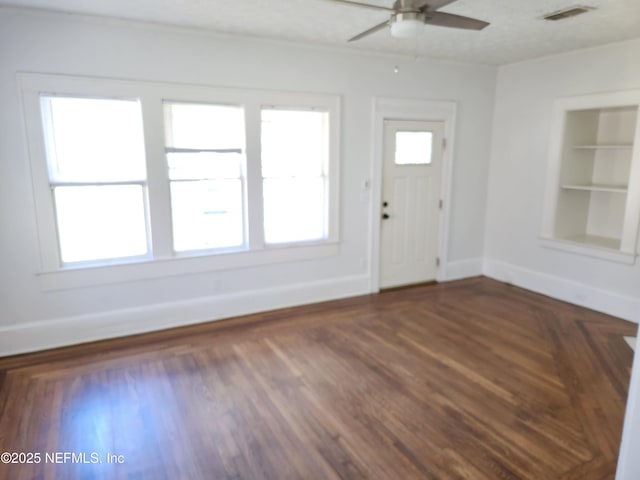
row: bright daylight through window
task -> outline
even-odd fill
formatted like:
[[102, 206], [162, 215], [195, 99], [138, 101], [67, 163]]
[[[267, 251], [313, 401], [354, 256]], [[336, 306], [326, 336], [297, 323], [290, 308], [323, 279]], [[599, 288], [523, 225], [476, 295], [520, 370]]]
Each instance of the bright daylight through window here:
[[327, 174], [329, 154], [328, 129], [328, 112], [313, 111], [262, 109], [262, 136], [261, 141], [264, 208], [264, 226], [265, 242], [269, 244], [318, 240], [327, 238], [327, 213], [328, 207], [327, 196]]
[[166, 102], [164, 106], [165, 116], [166, 148], [170, 183], [174, 251], [200, 250], [242, 246], [244, 242], [244, 172], [245, 154], [244, 113], [241, 107]]
[[63, 263], [81, 262], [114, 258], [144, 256], [148, 253], [145, 197], [146, 169], [140, 102], [125, 100], [54, 97], [45, 97], [41, 99], [46, 132], [49, 180], [54, 198], [60, 256]]
[[38, 74], [20, 74], [29, 147], [43, 283], [53, 288], [115, 281], [128, 278], [152, 278], [324, 257], [338, 252], [338, 178], [339, 96], [308, 94]]
[[432, 151], [433, 133], [429, 131], [397, 131], [395, 138], [395, 154], [394, 161], [396, 165], [411, 165], [430, 164], [432, 160]]

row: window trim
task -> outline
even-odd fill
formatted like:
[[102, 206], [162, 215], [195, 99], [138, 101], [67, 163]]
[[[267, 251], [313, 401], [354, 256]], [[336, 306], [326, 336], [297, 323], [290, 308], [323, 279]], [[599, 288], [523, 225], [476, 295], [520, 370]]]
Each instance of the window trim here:
[[[39, 277], [44, 291], [126, 281], [255, 266], [338, 255], [339, 250], [339, 195], [340, 181], [339, 168], [340, 96], [331, 94], [283, 92], [263, 90], [224, 88], [208, 86], [34, 73], [17, 73], [22, 100], [28, 153], [30, 163], [40, 262]], [[63, 265], [60, 260], [54, 209], [47, 167], [44, 125], [41, 112], [40, 96], [54, 96], [126, 99], [138, 99], [141, 105], [147, 166], [147, 203], [151, 258], [127, 258], [85, 263], [81, 265]], [[166, 167], [163, 101], [242, 105], [245, 111], [246, 165], [246, 247], [243, 251], [223, 249], [192, 252], [173, 252], [172, 242], [168, 172]], [[295, 109], [321, 109], [329, 112], [328, 235], [327, 240], [265, 245], [262, 223], [262, 181], [260, 163], [260, 112], [262, 107], [282, 104]]]
[[[62, 257], [61, 233], [56, 219], [54, 222], [56, 247], [60, 268], [65, 269], [71, 267], [80, 268], [116, 264], [124, 262], [146, 261], [152, 259], [151, 244], [151, 234], [149, 222], [149, 201], [147, 189], [146, 158], [145, 159], [145, 174], [141, 177], [132, 177], [126, 180], [58, 180], [53, 170], [53, 165], [49, 160], [47, 153], [56, 148], [56, 143], [53, 133], [48, 129], [54, 127], [53, 118], [52, 98], [72, 98], [94, 100], [102, 100], [106, 97], [88, 96], [77, 96], [71, 97], [59, 94], [49, 95], [41, 93], [39, 97], [45, 156], [46, 170], [48, 185], [51, 197], [53, 211], [56, 218], [60, 215], [56, 204], [55, 189], [61, 187], [106, 186], [131, 185], [140, 186], [142, 195], [144, 218], [145, 241], [146, 253], [137, 255], [129, 255], [121, 257], [110, 257], [69, 262], [65, 262]], [[137, 98], [110, 97], [106, 100], [119, 100], [129, 102], [135, 102], [140, 108], [140, 121], [142, 126], [142, 111], [140, 102]]]
[[[242, 229], [242, 244], [236, 245], [198, 249], [177, 250], [175, 246], [173, 207], [169, 210], [172, 227], [171, 235], [172, 243], [172, 251], [174, 256], [188, 256], [214, 254], [222, 254], [249, 250], [248, 239], [249, 224], [248, 217], [249, 206], [248, 202], [247, 173], [247, 141], [245, 130], [243, 149], [223, 149], [230, 153], [237, 153], [243, 156], [243, 160], [239, 165], [239, 174], [237, 178], [240, 182]], [[230, 107], [242, 109], [242, 115], [246, 131], [246, 112], [243, 104], [239, 104], [200, 102], [187, 102], [162, 99], [163, 123], [165, 127], [173, 122], [170, 112], [166, 107], [171, 104], [214, 106]], [[221, 149], [205, 149], [168, 146], [167, 142], [173, 144], [173, 138], [170, 139], [169, 131], [164, 130], [164, 160], [168, 170], [169, 160], [167, 156], [171, 153], [195, 153], [220, 150]], [[179, 182], [216, 180], [211, 178], [171, 179], [167, 172], [168, 189], [171, 193], [172, 184]]]
[[[265, 181], [271, 179], [280, 179], [287, 178], [294, 179], [317, 178], [322, 179], [326, 202], [325, 207], [323, 223], [323, 229], [328, 238], [331, 230], [330, 222], [332, 217], [330, 210], [331, 202], [330, 196], [331, 192], [330, 188], [331, 182], [330, 173], [333, 167], [331, 164], [331, 112], [327, 109], [315, 107], [298, 107], [274, 105], [261, 105], [261, 124], [262, 122], [262, 112], [266, 110], [298, 112], [302, 111], [319, 112], [327, 114], [327, 120], [330, 128], [326, 131], [328, 144], [326, 152], [327, 156], [321, 168], [321, 174], [317, 177], [309, 177], [293, 175], [288, 177], [265, 177], [262, 171], [260, 173], [261, 187], [264, 188]], [[278, 247], [285, 247], [300, 244], [311, 244], [325, 241], [324, 237], [317, 239], [309, 239], [297, 241], [267, 242], [265, 238], [265, 244], [267, 248]], [[262, 226], [266, 224], [263, 216]]]

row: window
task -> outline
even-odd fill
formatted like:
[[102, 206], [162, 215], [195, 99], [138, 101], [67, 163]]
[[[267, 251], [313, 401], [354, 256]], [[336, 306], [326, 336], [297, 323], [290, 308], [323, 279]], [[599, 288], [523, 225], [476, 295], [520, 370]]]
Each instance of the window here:
[[173, 240], [174, 250], [178, 252], [184, 251], [236, 247], [244, 245], [244, 181], [243, 174], [245, 158], [244, 116], [242, 107], [164, 102], [166, 149], [170, 186]]
[[262, 122], [261, 135], [261, 151], [264, 205], [264, 227], [265, 243], [270, 244], [327, 239], [327, 172], [329, 153], [328, 112], [318, 111], [263, 109], [261, 115]]
[[396, 165], [423, 165], [431, 163], [432, 149], [433, 133], [429, 131], [397, 131], [395, 141], [395, 156], [394, 161]]
[[127, 280], [162, 277], [317, 258], [338, 254], [338, 169], [339, 96], [279, 92], [25, 73], [19, 74], [29, 146], [41, 265], [39, 276], [46, 289], [67, 288]]
[[41, 100], [47, 144], [47, 161], [49, 184], [54, 201], [60, 257], [63, 264], [127, 257], [145, 256], [148, 252], [145, 195], [146, 180], [144, 147], [140, 103], [134, 100], [124, 100], [43, 96]]

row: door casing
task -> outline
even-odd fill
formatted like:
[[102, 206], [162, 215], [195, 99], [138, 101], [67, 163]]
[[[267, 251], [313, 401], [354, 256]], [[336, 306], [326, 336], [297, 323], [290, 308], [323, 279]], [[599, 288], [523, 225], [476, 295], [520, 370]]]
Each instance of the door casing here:
[[371, 189], [371, 201], [369, 211], [370, 224], [369, 239], [369, 273], [370, 292], [374, 293], [380, 291], [381, 215], [384, 145], [384, 120], [410, 120], [443, 122], [446, 145], [442, 153], [441, 194], [443, 205], [440, 211], [439, 226], [438, 255], [440, 263], [436, 277], [437, 282], [447, 280], [447, 260], [450, 218], [451, 191], [455, 138], [456, 103], [452, 101], [438, 101], [377, 97], [373, 100], [373, 160], [370, 181], [365, 179], [365, 189], [368, 184]]

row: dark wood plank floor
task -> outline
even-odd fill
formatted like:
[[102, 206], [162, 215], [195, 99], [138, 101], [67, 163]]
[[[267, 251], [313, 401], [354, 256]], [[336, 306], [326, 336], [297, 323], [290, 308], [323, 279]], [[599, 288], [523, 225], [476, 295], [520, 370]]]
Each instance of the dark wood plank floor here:
[[146, 335], [0, 360], [0, 452], [40, 453], [40, 464], [0, 464], [0, 479], [153, 479], [462, 479], [613, 480], [633, 354], [621, 337], [635, 334], [635, 325], [482, 278], [414, 288]]

